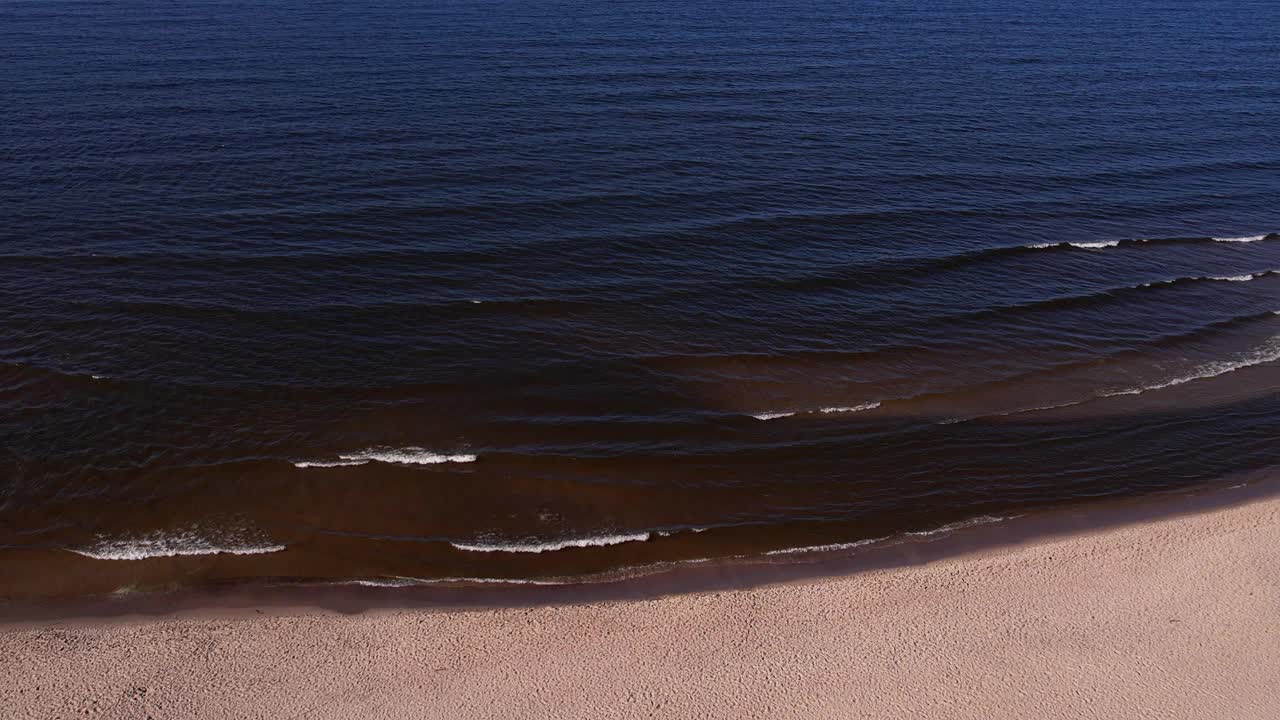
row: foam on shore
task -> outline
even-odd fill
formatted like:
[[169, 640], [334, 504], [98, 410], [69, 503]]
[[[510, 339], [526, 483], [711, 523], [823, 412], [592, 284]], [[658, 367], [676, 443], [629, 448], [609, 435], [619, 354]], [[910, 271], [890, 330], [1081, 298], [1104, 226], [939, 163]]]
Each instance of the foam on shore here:
[[475, 552], [538, 553], [551, 552], [571, 548], [603, 547], [631, 542], [646, 542], [653, 536], [650, 532], [635, 533], [578, 538], [539, 542], [520, 542], [468, 543], [450, 542], [449, 544], [460, 550]]

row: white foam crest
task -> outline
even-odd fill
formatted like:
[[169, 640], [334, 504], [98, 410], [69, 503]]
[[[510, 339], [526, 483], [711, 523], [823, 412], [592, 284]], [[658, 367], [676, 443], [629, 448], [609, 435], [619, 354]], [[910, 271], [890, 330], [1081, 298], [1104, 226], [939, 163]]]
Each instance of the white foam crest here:
[[256, 540], [247, 540], [242, 537], [243, 532], [213, 533], [223, 536], [216, 539], [200, 532], [198, 527], [168, 533], [156, 532], [133, 538], [101, 539], [91, 546], [79, 548], [67, 548], [72, 552], [99, 560], [140, 560], [149, 558], [224, 554], [239, 555], [249, 555], [279, 552], [287, 548], [283, 545]]
[[568, 582], [546, 580], [511, 578], [460, 577], [448, 577], [423, 581], [423, 584], [486, 584], [554, 586], [572, 584]]
[[1138, 287], [1152, 287], [1158, 285], [1173, 284], [1182, 281], [1202, 281], [1206, 280], [1213, 281], [1244, 282], [1270, 275], [1278, 273], [1278, 270], [1266, 270], [1257, 272], [1231, 276], [1193, 276], [1174, 278], [1149, 282], [1140, 284]]
[[1080, 242], [1053, 242], [1029, 244], [1023, 247], [1031, 249], [1045, 249], [1059, 247], [1073, 247], [1085, 249], [1098, 249], [1118, 246], [1122, 242], [1119, 240], [1112, 240], [1108, 241]]
[[366, 464], [370, 460], [350, 460], [318, 461], [296, 461], [292, 463], [298, 468], [319, 467], [326, 468], [331, 467], [354, 466]]
[[601, 547], [621, 544], [629, 542], [644, 542], [651, 538], [651, 532], [567, 539], [555, 541], [518, 543], [465, 543], [449, 542], [454, 547], [461, 550], [475, 552], [539, 553], [556, 551], [571, 548]]
[[459, 577], [433, 578], [429, 579], [398, 576], [392, 576], [383, 578], [366, 578], [342, 581], [332, 584], [341, 585], [355, 585], [369, 587], [409, 587], [438, 584], [492, 584], [515, 585], [541, 585], [550, 586], [567, 584], [563, 582], [545, 580], [510, 578]]
[[1244, 243], [1263, 241], [1267, 236], [1265, 233], [1264, 235], [1233, 237], [1214, 237], [1213, 240], [1219, 242], [1223, 242]]
[[864, 411], [878, 408], [882, 404], [879, 402], [873, 402], [871, 403], [861, 404], [853, 406], [829, 407], [820, 408], [818, 412], [826, 414], [839, 413], [848, 413]]
[[1198, 380], [1212, 378], [1252, 366], [1280, 360], [1280, 336], [1274, 336], [1262, 347], [1238, 360], [1230, 361], [1218, 361], [1207, 363], [1196, 368], [1189, 374], [1158, 383], [1129, 389], [1103, 393], [1098, 397], [1108, 397], [1124, 395], [1136, 395], [1179, 385]]
[[[998, 417], [1049, 410], [1069, 407], [1082, 404], [1092, 398], [1087, 398], [1082, 400], [1078, 400], [1014, 410], [996, 413], [991, 416]], [[967, 418], [963, 420], [969, 420], [975, 418]], [[978, 417], [987, 417], [985, 416], [975, 416]]]
[[423, 584], [425, 581], [414, 578], [400, 577], [391, 577], [389, 578], [357, 579], [332, 583], [336, 585], [356, 585], [370, 587], [405, 587]]
[[[892, 539], [895, 536], [885, 536], [844, 543], [838, 543], [774, 550], [763, 554], [767, 556], [848, 550]], [[953, 531], [962, 528], [1004, 521], [1021, 517], [1021, 514], [1012, 516], [982, 516], [948, 524], [932, 530], [909, 532], [905, 532], [902, 536], [925, 537]]]
[[754, 418], [765, 421], [775, 419], [794, 416], [796, 413], [794, 410], [789, 412], [768, 412], [756, 414], [751, 414]]
[[355, 462], [364, 462], [375, 461], [400, 464], [438, 464], [451, 462], [456, 463], [468, 463], [476, 461], [477, 456], [473, 454], [441, 454], [429, 451], [420, 447], [407, 447], [399, 449], [371, 449], [349, 454], [340, 454], [339, 458], [344, 461]]
[[751, 415], [756, 419], [763, 420], [769, 420], [794, 416], [800, 414], [827, 414], [850, 413], [870, 410], [880, 407], [881, 403], [877, 401], [853, 406], [835, 406], [825, 407], [814, 410], [807, 410], [776, 412], [769, 412]]
[[885, 540], [890, 536], [885, 537], [866, 539], [853, 542], [843, 543], [837, 543], [814, 546], [808, 546], [775, 550], [764, 553], [767, 556], [822, 552], [831, 552], [851, 549], [871, 544]]

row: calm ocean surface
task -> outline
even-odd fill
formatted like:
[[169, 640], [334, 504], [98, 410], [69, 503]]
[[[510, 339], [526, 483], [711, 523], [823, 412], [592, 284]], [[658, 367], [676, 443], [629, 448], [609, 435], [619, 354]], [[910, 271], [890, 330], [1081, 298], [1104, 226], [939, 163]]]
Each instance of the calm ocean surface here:
[[1093, 500], [1204, 486], [1235, 473], [1280, 465], [1280, 30], [1280, 4], [1269, 0], [621, 2], [82, 2], [9, 0], [0, 6], [0, 598], [66, 595], [237, 580], [563, 579], [682, 561], [858, 543]]

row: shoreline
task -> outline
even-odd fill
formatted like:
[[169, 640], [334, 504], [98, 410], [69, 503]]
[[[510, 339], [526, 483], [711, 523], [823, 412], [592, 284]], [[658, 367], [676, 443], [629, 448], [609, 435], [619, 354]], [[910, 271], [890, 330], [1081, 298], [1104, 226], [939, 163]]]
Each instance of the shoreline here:
[[778, 585], [800, 584], [852, 577], [863, 573], [911, 568], [943, 561], [995, 554], [1060, 540], [1280, 498], [1280, 472], [1274, 467], [1234, 474], [1209, 485], [1044, 509], [991, 522], [959, 523], [961, 527], [929, 537], [898, 536], [840, 550], [784, 553], [674, 562], [546, 583], [444, 582], [396, 586], [371, 586], [357, 580], [309, 582], [283, 578], [279, 583], [236, 582], [160, 592], [143, 592], [56, 600], [0, 602], [0, 629], [41, 625], [160, 620], [168, 617], [237, 618], [269, 613], [363, 614], [403, 610], [460, 611], [582, 605], [604, 602], [636, 602], [674, 596], [757, 589]]
[[267, 612], [188, 611], [161, 618], [118, 616], [113, 620], [12, 625], [0, 627], [0, 656], [7, 658], [0, 693], [15, 718], [83, 717], [328, 718], [761, 717], [1201, 717], [1274, 718], [1280, 711], [1274, 680], [1280, 666], [1280, 497], [1269, 493], [1212, 507], [1019, 545], [847, 575], [621, 601], [602, 599], [562, 605], [390, 608], [351, 614], [278, 606]]

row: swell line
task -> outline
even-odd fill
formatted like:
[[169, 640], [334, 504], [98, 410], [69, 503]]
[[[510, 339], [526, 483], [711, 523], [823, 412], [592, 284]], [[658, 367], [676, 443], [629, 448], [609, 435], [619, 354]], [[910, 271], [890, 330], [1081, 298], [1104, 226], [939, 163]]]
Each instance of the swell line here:
[[1206, 236], [1135, 238], [1095, 241], [1061, 241], [983, 248], [938, 256], [893, 257], [854, 263], [821, 273], [778, 279], [774, 278], [752, 281], [750, 285], [804, 289], [815, 289], [855, 280], [883, 281], [885, 277], [899, 279], [931, 274], [943, 270], [959, 268], [977, 262], [993, 259], [1043, 253], [1095, 252], [1107, 249], [1142, 246], [1190, 245], [1230, 242], [1256, 242], [1266, 240], [1280, 239], [1280, 233], [1270, 233], [1244, 238], [1217, 238]]

